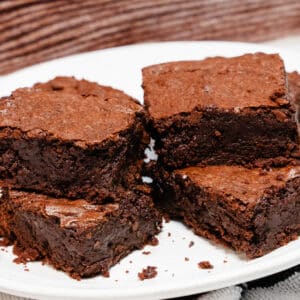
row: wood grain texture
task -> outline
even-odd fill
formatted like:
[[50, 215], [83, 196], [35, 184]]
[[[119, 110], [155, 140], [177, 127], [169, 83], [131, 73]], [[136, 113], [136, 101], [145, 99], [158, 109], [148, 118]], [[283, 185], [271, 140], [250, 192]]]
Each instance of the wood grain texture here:
[[50, 1], [40, 0], [5, 0], [0, 2], [0, 74], [5, 74], [14, 70], [39, 62], [63, 56], [86, 51], [146, 41], [191, 40], [225, 40], [260, 41], [300, 32], [300, 0], [204, 0], [200, 1], [190, 0], [122, 0], [118, 1], [108, 0], [54, 0]]

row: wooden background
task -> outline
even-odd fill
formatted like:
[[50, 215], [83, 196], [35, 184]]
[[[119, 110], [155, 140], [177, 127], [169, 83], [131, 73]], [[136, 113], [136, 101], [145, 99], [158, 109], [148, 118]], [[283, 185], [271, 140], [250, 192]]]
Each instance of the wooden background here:
[[300, 33], [300, 0], [204, 0], [200, 1], [182, 0], [123, 0], [119, 1], [105, 0], [55, 0], [51, 1], [35, 0], [6, 0], [0, 2], [0, 74], [5, 74], [14, 70], [39, 62], [80, 52], [146, 41], [185, 40], [224, 40], [261, 41], [295, 33]]

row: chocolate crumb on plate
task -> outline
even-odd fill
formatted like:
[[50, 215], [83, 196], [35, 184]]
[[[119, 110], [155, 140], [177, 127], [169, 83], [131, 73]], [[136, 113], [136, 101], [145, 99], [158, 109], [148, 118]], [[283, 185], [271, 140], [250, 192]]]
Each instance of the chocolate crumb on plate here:
[[148, 266], [141, 271], [143, 272], [138, 273], [138, 275], [139, 279], [143, 281], [143, 280], [150, 279], [151, 279], [157, 276], [157, 267], [153, 266]]
[[195, 241], [190, 241], [189, 246], [189, 248], [193, 247], [195, 243], [193, 242]]
[[151, 251], [143, 251], [142, 253], [143, 255], [147, 255], [151, 254]]
[[208, 261], [202, 261], [198, 263], [198, 267], [202, 269], [213, 269], [213, 265]]

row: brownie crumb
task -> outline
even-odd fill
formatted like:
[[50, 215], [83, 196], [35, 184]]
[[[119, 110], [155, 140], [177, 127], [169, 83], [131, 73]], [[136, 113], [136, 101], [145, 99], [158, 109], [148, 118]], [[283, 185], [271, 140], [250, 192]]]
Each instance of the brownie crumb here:
[[189, 248], [193, 247], [195, 243], [193, 242], [195, 241], [190, 241], [189, 246]]
[[129, 263], [132, 264], [133, 263], [130, 259]]
[[153, 237], [150, 242], [150, 245], [155, 246], [157, 246], [159, 243], [158, 239], [155, 237]]
[[223, 263], [227, 263], [228, 261], [227, 260], [223, 260]]
[[14, 262], [17, 264], [24, 264], [31, 261], [36, 261], [39, 257], [39, 253], [34, 249], [29, 248], [25, 250], [17, 245], [14, 245], [13, 249], [13, 253], [17, 256], [13, 261]]
[[29, 272], [29, 267], [28, 269], [27, 265], [24, 266], [24, 271]]
[[189, 261], [189, 258], [187, 257], [186, 256], [184, 260], [186, 261]]
[[138, 275], [139, 279], [143, 281], [143, 280], [150, 279], [151, 279], [157, 276], [157, 267], [151, 266], [147, 266], [147, 268], [145, 268], [141, 271], [143, 272], [138, 273]]
[[202, 269], [213, 269], [213, 265], [208, 261], [202, 261], [198, 263], [198, 267]]
[[170, 231], [169, 233], [168, 231], [168, 237], [172, 236], [171, 235]]
[[142, 254], [147, 255], [151, 254], [151, 251], [143, 251]]
[[128, 274], [129, 272], [129, 270], [126, 270], [125, 273]]

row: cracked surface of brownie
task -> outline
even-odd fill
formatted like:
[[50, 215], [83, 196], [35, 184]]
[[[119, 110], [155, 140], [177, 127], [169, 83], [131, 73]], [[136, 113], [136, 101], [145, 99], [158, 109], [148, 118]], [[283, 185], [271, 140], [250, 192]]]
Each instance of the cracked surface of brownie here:
[[10, 96], [0, 100], [0, 179], [9, 180], [14, 187], [38, 191], [56, 196], [91, 199], [102, 198], [106, 191], [121, 186], [127, 187], [139, 180], [139, 174], [145, 149], [149, 142], [149, 137], [144, 128], [146, 116], [142, 106], [135, 100], [120, 91], [91, 82], [65, 77], [58, 77], [46, 83], [37, 84], [33, 87], [18, 89]]

